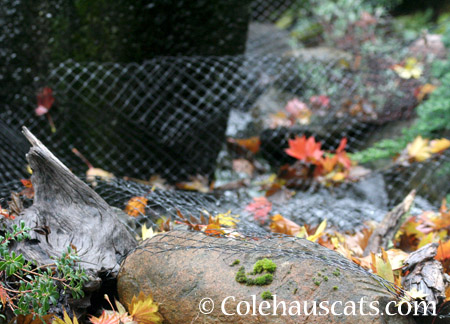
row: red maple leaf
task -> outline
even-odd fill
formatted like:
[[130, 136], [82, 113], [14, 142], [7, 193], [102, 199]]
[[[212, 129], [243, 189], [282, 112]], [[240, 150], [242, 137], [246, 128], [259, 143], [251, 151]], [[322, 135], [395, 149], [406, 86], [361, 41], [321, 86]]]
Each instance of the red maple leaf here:
[[34, 110], [37, 116], [41, 116], [49, 112], [49, 111], [53, 104], [55, 99], [54, 98], [52, 94], [52, 89], [48, 87], [44, 87], [37, 95], [37, 103], [38, 107]]
[[268, 218], [268, 215], [272, 208], [272, 204], [271, 202], [267, 200], [267, 198], [263, 196], [264, 197], [259, 197], [253, 198], [253, 202], [248, 204], [245, 208], [245, 210], [253, 214], [254, 215], [254, 219], [258, 221], [262, 224], [264, 224]]
[[338, 163], [339, 163], [347, 169], [351, 168], [352, 162], [345, 151], [344, 152], [347, 142], [347, 138], [343, 138], [340, 143], [336, 151], [336, 154]]
[[288, 139], [289, 147], [284, 151], [289, 155], [299, 160], [312, 163], [318, 163], [321, 159], [325, 151], [320, 150], [321, 146], [321, 142], [316, 142], [313, 136], [311, 136], [307, 140], [305, 136], [300, 137], [296, 136], [296, 138], [292, 140], [293, 139]]

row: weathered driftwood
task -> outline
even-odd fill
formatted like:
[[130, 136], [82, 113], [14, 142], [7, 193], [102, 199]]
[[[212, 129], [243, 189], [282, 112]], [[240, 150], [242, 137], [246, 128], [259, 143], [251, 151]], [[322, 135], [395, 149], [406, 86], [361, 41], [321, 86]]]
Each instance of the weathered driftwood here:
[[35, 260], [38, 265], [53, 263], [52, 257], [58, 257], [70, 246], [75, 247], [82, 261], [80, 264], [91, 276], [96, 277], [104, 271], [115, 277], [119, 269], [119, 261], [129, 250], [135, 247], [136, 241], [119, 220], [110, 206], [93, 190], [76, 176], [45, 147], [25, 126], [22, 131], [32, 146], [27, 155], [27, 159], [33, 172], [31, 179], [35, 190], [35, 195], [33, 205], [16, 218], [17, 222], [24, 221], [28, 227], [32, 228], [31, 239], [20, 243], [13, 247], [17, 252], [22, 253], [28, 260]]
[[414, 289], [424, 294], [426, 302], [433, 302], [437, 304], [441, 303], [445, 298], [445, 292], [447, 280], [445, 277], [443, 268], [441, 263], [433, 258], [437, 255], [438, 243], [431, 243], [418, 250], [411, 253], [409, 257], [405, 261], [404, 272], [408, 271], [407, 275], [403, 278], [403, 287], [407, 290], [411, 291]]
[[382, 221], [372, 234], [369, 239], [368, 245], [364, 251], [364, 256], [368, 256], [371, 252], [375, 253], [379, 252], [380, 248], [387, 249], [389, 242], [391, 242], [399, 229], [401, 225], [404, 215], [408, 213], [411, 207], [415, 197], [415, 189], [408, 194], [404, 200], [391, 211], [387, 213]]

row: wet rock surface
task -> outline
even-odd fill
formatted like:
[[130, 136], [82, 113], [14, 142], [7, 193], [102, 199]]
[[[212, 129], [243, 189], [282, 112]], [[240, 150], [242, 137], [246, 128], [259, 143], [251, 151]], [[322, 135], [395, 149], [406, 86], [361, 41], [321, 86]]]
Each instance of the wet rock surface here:
[[375, 175], [356, 183], [352, 183], [340, 187], [332, 188], [321, 188], [316, 192], [300, 192], [283, 204], [274, 204], [273, 211], [300, 224], [317, 224], [326, 219], [328, 220], [329, 224], [337, 227], [343, 230], [353, 230], [362, 226], [364, 222], [369, 220], [380, 221], [388, 210], [388, 199], [383, 178], [381, 175]]
[[[369, 302], [377, 302], [382, 310], [394, 296], [388, 289], [389, 284], [377, 277], [363, 270], [337, 253], [306, 240], [284, 237], [269, 239], [250, 240], [210, 237], [198, 232], [173, 231], [150, 238], [128, 256], [122, 265], [118, 280], [119, 299], [124, 304], [129, 303], [133, 296], [142, 291], [147, 294], [151, 293], [160, 306], [159, 310], [167, 323], [359, 323], [414, 323], [405, 317], [376, 315], [360, 316], [358, 303], [364, 296], [363, 312], [369, 313]], [[322, 316], [305, 315], [313, 310], [314, 300], [318, 306], [321, 301], [327, 301], [331, 304], [336, 301], [349, 302], [353, 301], [357, 306], [356, 314], [351, 316], [326, 314]], [[244, 272], [244, 277], [253, 279], [270, 274], [274, 280], [263, 285], [248, 285], [236, 281], [236, 274]], [[284, 302], [287, 314], [283, 316], [283, 306], [278, 305], [277, 315], [260, 315], [259, 308], [263, 301], [262, 292], [270, 292], [274, 300], [267, 300], [262, 309], [265, 314], [270, 309], [273, 314], [273, 302]], [[259, 275], [250, 275], [258, 261], [268, 259], [276, 265], [276, 269], [265, 266]], [[212, 303], [205, 303], [204, 298], [210, 298], [215, 305], [214, 309], [207, 315], [200, 313], [199, 306], [201, 300], [203, 310], [211, 310]], [[256, 305], [255, 315], [240, 316], [237, 312], [239, 301], [241, 313], [246, 313], [247, 301], [250, 315]], [[339, 311], [337, 303], [335, 314], [343, 312], [343, 306]], [[221, 308], [225, 310], [229, 315], [222, 313]]]

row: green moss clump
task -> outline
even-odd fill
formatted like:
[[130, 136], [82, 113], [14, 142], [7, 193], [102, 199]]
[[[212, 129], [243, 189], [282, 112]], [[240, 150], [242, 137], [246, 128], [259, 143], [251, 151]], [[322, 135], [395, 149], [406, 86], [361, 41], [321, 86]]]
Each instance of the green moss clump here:
[[334, 286], [333, 289], [334, 290], [338, 290], [338, 286]]
[[316, 286], [320, 286], [321, 282], [315, 278], [313, 278], [313, 282]]
[[254, 279], [255, 284], [258, 285], [267, 285], [271, 283], [272, 283], [273, 279], [273, 275], [271, 274], [265, 274], [263, 275], [258, 277]]
[[[276, 269], [276, 266], [274, 262], [268, 259], [263, 259], [256, 262], [253, 268], [253, 272], [251, 272], [246, 274], [244, 266], [241, 266], [236, 274], [235, 279], [238, 283], [242, 283], [249, 286], [256, 285], [260, 286], [265, 285], [272, 283], [273, 279], [273, 273]], [[255, 275], [264, 272], [269, 272], [264, 274], [263, 274], [255, 278], [248, 277], [248, 275]], [[235, 262], [240, 260], [236, 260], [233, 264], [239, 264]]]
[[332, 274], [338, 277], [339, 275], [340, 277], [341, 272], [340, 274], [340, 270], [341, 269], [337, 268], [336, 269]]
[[240, 260], [239, 259], [235, 259], [237, 260], [234, 260], [232, 264], [231, 265], [231, 266], [238, 265], [240, 264]]
[[266, 258], [265, 258], [261, 260], [258, 260], [255, 264], [253, 268], [253, 274], [258, 274], [264, 272], [262, 271], [266, 271], [270, 273], [274, 273], [277, 267], [275, 263], [273, 261]]
[[245, 268], [242, 266], [238, 271], [236, 274], [235, 279], [237, 282], [242, 283], [247, 283], [247, 279], [245, 272]]
[[328, 276], [325, 276], [323, 277], [324, 281], [328, 281], [329, 280]]
[[261, 294], [261, 298], [264, 300], [272, 300], [273, 298], [273, 296], [270, 291], [265, 291]]

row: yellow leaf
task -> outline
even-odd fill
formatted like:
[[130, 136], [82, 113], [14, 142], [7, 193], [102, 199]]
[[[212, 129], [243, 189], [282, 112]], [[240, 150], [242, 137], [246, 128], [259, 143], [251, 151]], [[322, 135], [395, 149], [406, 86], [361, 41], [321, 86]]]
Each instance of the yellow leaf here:
[[101, 179], [105, 181], [108, 181], [116, 177], [111, 173], [99, 168], [89, 168], [86, 173], [88, 183], [89, 182], [94, 182], [96, 177], [98, 177]]
[[430, 232], [421, 239], [418, 245], [417, 249], [419, 249], [424, 246], [428, 244], [433, 242], [435, 237], [433, 232]]
[[424, 298], [428, 296], [428, 294], [426, 294], [421, 291], [418, 291], [415, 287], [408, 291], [405, 291], [406, 294], [410, 296], [409, 297], [415, 300], [420, 299], [426, 299]]
[[421, 162], [431, 157], [431, 153], [430, 148], [428, 145], [429, 141], [428, 139], [424, 139], [420, 136], [417, 136], [412, 143], [408, 144], [407, 148], [408, 156], [413, 159], [419, 162]]
[[376, 273], [381, 277], [393, 283], [394, 283], [394, 274], [388, 257], [383, 248], [381, 257], [377, 255], [375, 255], [375, 265]]
[[143, 224], [141, 229], [142, 233], [142, 239], [145, 240], [154, 236], [158, 234], [157, 232], [154, 232], [152, 227], [148, 228], [147, 229], [146, 224]]
[[336, 173], [335, 173], [331, 179], [335, 182], [343, 182], [341, 181], [345, 180], [346, 176], [344, 172], [338, 172]]
[[302, 225], [299, 231], [296, 235], [296, 237], [301, 238], [306, 238], [308, 235], [306, 228], [303, 226]]
[[63, 312], [63, 316], [64, 320], [60, 319], [61, 318], [56, 317], [53, 319], [52, 324], [78, 324], [78, 321], [76, 317], [73, 318], [73, 322], [72, 320], [69, 316], [65, 310]]
[[450, 140], [449, 140], [445, 138], [442, 138], [438, 140], [432, 140], [430, 143], [430, 149], [431, 153], [439, 153], [449, 148], [450, 146]]
[[327, 223], [327, 221], [325, 220], [321, 222], [321, 223], [314, 234], [307, 237], [307, 240], [314, 242], [322, 235], [326, 227]]
[[162, 318], [158, 311], [158, 304], [154, 303], [152, 295], [145, 296], [143, 292], [140, 292], [139, 296], [136, 299], [136, 296], [133, 296], [131, 303], [129, 306], [129, 312], [132, 317], [134, 321], [140, 324], [157, 324], [162, 323]]
[[403, 66], [398, 64], [393, 66], [393, 69], [401, 78], [406, 79], [414, 78], [418, 79], [421, 75], [423, 71], [423, 66], [414, 58], [407, 58]]
[[336, 250], [339, 246], [339, 239], [336, 237], [332, 237], [331, 240], [332, 243]]
[[228, 211], [228, 212], [216, 215], [216, 219], [218, 219], [219, 223], [224, 226], [235, 227], [239, 221], [239, 215], [231, 215], [231, 210]]

